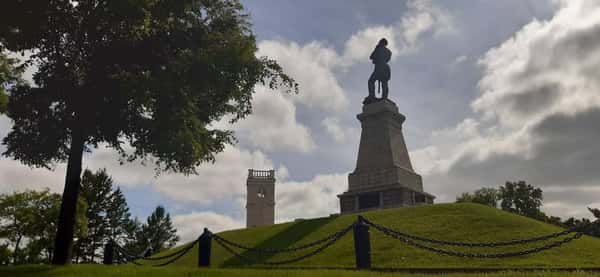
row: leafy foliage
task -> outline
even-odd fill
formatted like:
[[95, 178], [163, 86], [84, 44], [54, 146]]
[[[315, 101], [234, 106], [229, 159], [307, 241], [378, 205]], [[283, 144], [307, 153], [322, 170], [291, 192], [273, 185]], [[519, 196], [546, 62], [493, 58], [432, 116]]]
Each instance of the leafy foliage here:
[[[12, 261], [14, 264], [23, 263], [30, 263], [47, 262], [47, 258], [50, 254], [57, 226], [57, 221], [60, 204], [60, 195], [51, 193], [47, 190], [42, 191], [26, 191], [0, 195], [0, 238], [6, 239], [12, 247]], [[76, 232], [79, 237], [85, 237], [87, 233], [87, 222], [84, 211], [87, 205], [82, 198], [78, 204]], [[25, 242], [26, 247], [22, 247]]]
[[12, 255], [12, 252], [10, 248], [9, 250], [9, 244], [7, 243], [2, 243], [4, 244], [0, 244], [0, 265], [6, 265], [10, 264]]
[[173, 247], [179, 238], [176, 234], [176, 230], [173, 226], [169, 215], [162, 206], [158, 206], [152, 214], [147, 219], [146, 223], [142, 224], [137, 236], [138, 242], [142, 244], [147, 245], [146, 243], [150, 243], [151, 249], [154, 251], [159, 251], [168, 248]]
[[506, 182], [505, 185], [500, 187], [500, 192], [501, 208], [504, 210], [516, 213], [528, 217], [540, 219], [545, 219], [545, 215], [540, 210], [543, 199], [543, 192], [540, 188], [536, 188], [524, 181], [517, 182]]
[[494, 188], [483, 188], [476, 190], [473, 194], [469, 193], [464, 193], [457, 197], [456, 202], [458, 203], [465, 202], [469, 202], [482, 204], [487, 205], [493, 207], [497, 207], [497, 203], [500, 198], [499, 191]]
[[16, 60], [10, 58], [4, 53], [2, 45], [0, 43], [0, 114], [5, 113], [7, 109], [9, 97], [8, 97], [6, 89], [22, 81], [18, 78], [22, 72], [22, 68], [15, 68]]
[[[600, 209], [590, 208], [588, 206], [588, 210], [592, 213], [595, 218], [595, 220], [594, 218], [596, 224], [591, 225], [591, 227], [584, 232], [588, 235], [600, 238]], [[571, 217], [561, 223], [566, 227], [572, 227], [584, 224], [588, 224], [592, 223], [592, 221], [586, 218], [578, 219]]]
[[[233, 141], [232, 132], [208, 128], [211, 123], [229, 114], [235, 120], [242, 118], [251, 112], [251, 100], [254, 87], [259, 82], [274, 88], [281, 85], [294, 90], [296, 85], [273, 60], [255, 57], [256, 43], [243, 7], [235, 0], [207, 1], [112, 1], [84, 0], [73, 6], [72, 1], [19, 1], [4, 4], [0, 16], [0, 42], [13, 51], [37, 49], [30, 62], [39, 63], [39, 71], [33, 76], [38, 88], [20, 85], [11, 89], [9, 112], [16, 125], [3, 142], [7, 147], [5, 155], [16, 158], [29, 165], [47, 167], [54, 162], [64, 162], [68, 157], [70, 136], [74, 128], [84, 128], [85, 143], [95, 146], [104, 141], [117, 150], [128, 160], [154, 156], [157, 168], [192, 174], [196, 165], [214, 159], [214, 154], [223, 150], [224, 145]], [[128, 154], [123, 147], [126, 142], [136, 150]]]

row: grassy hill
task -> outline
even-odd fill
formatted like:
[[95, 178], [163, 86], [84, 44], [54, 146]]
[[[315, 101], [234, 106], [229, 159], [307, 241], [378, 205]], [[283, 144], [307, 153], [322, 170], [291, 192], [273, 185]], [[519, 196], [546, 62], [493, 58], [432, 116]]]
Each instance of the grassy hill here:
[[[115, 266], [93, 265], [54, 266], [42, 265], [22, 265], [20, 266], [0, 266], [0, 276], [7, 277], [121, 277], [125, 276], [130, 277], [212, 277], [277, 277], [281, 276], [292, 277], [304, 277], [308, 276], [315, 277], [431, 277], [431, 274], [395, 273], [364, 271], [334, 270], [298, 270], [280, 269], [276, 270], [238, 269], [203, 269], [188, 267], [143, 267], [128, 265]], [[497, 273], [481, 273], [477, 274], [465, 273], [446, 274], [443, 276], [460, 277], [558, 277], [564, 276], [575, 277], [587, 277], [600, 276], [600, 274], [589, 272], [549, 272], [545, 271], [523, 272], [509, 271]]]
[[[478, 242], [503, 241], [547, 234], [562, 230], [560, 228], [538, 221], [477, 204], [440, 204], [410, 208], [390, 209], [360, 213], [371, 221], [405, 232], [425, 237], [446, 240]], [[372, 267], [385, 268], [393, 267], [408, 268], [452, 268], [475, 267], [500, 268], [513, 267], [521, 268], [528, 267], [600, 267], [600, 239], [585, 236], [580, 239], [560, 247], [540, 253], [519, 257], [499, 259], [483, 259], [452, 257], [414, 248], [386, 236], [371, 228]], [[218, 234], [226, 238], [246, 245], [264, 248], [284, 248], [309, 242], [326, 236], [341, 229], [355, 221], [357, 214], [314, 219], [262, 227], [222, 232]], [[288, 266], [291, 267], [332, 267], [353, 268], [355, 262], [352, 234], [351, 232], [322, 253]], [[212, 252], [212, 267], [244, 267], [249, 266], [231, 255], [213, 241]], [[442, 247], [448, 249], [484, 253], [514, 251], [539, 246], [540, 242], [525, 246], [503, 247], [499, 249]], [[195, 266], [197, 262], [197, 250], [195, 246], [190, 252], [171, 266]], [[292, 255], [263, 256], [260, 258], [275, 261], [306, 253], [306, 250]]]

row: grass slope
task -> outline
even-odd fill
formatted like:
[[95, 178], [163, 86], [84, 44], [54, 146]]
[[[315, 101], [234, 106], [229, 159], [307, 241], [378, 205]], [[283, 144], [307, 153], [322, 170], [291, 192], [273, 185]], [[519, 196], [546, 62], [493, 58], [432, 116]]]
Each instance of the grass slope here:
[[[477, 242], [503, 241], [553, 233], [562, 229], [545, 223], [478, 204], [440, 204], [410, 208], [390, 209], [360, 213], [370, 220], [404, 232], [436, 239]], [[387, 237], [371, 228], [372, 265], [378, 268], [460, 268], [469, 267], [500, 268], [600, 267], [600, 239], [588, 237], [584, 237], [561, 247], [544, 252], [520, 257], [497, 259], [481, 259], [452, 257], [414, 248], [399, 241]], [[219, 234], [225, 238], [247, 245], [265, 248], [284, 248], [309, 242], [326, 236], [341, 229], [355, 221], [357, 214], [326, 218], [321, 218], [247, 229], [228, 231]], [[324, 252], [289, 266], [293, 267], [322, 267], [353, 268], [355, 261], [352, 236], [351, 232]], [[229, 254], [220, 246], [213, 241], [212, 252], [212, 267], [243, 267], [250, 266]], [[539, 246], [540, 242], [524, 246], [503, 247], [499, 249], [480, 248], [464, 249], [446, 246], [443, 248], [483, 253], [512, 251]], [[175, 266], [195, 266], [197, 262], [197, 247], [190, 252], [171, 265]], [[275, 261], [307, 253], [304, 251], [293, 255], [262, 256], [261, 259]], [[250, 255], [254, 253], [243, 253]]]
[[[392, 277], [429, 277], [433, 275], [401, 273], [363, 272], [336, 270], [268, 270], [246, 269], [202, 269], [186, 267], [140, 267], [127, 265], [121, 266], [86, 265], [75, 265], [71, 266], [0, 266], [0, 276], [7, 277], [115, 277], [119, 276], [136, 277], [178, 277], [182, 276], [193, 277], [230, 277], [234, 276], [249, 277], [272, 277], [279, 276], [302, 277], [310, 276], [319, 277]], [[555, 277], [561, 276], [580, 277], [585, 277], [600, 276], [600, 274], [595, 273], [575, 272], [539, 272], [505, 272], [489, 274], [449, 274], [444, 276], [460, 277], [458, 276], [479, 277]]]

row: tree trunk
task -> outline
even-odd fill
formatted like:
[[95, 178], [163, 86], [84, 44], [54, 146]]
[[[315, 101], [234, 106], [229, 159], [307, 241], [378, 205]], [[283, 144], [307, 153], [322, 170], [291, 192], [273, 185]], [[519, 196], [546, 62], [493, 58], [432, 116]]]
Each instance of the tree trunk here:
[[58, 265], [70, 264], [72, 261], [73, 240], [77, 203], [81, 179], [82, 163], [82, 158], [85, 139], [81, 127], [80, 127], [73, 130], [70, 150], [67, 168], [65, 185], [63, 193], [55, 242], [54, 253], [52, 263]]
[[18, 264], [17, 258], [18, 260], [19, 249], [20, 243], [22, 239], [22, 235], [19, 235], [16, 241], [15, 248], [13, 254], [13, 263], [14, 265]]

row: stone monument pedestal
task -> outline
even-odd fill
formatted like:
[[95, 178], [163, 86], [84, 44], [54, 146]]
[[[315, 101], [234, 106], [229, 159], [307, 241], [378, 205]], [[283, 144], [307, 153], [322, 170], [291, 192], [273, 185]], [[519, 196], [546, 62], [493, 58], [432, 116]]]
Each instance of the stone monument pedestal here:
[[432, 204], [435, 197], [423, 191], [422, 177], [414, 172], [405, 143], [402, 132], [402, 125], [405, 120], [405, 116], [398, 112], [396, 104], [390, 100], [384, 99], [363, 105], [363, 111], [357, 117], [361, 123], [362, 131], [356, 168], [348, 177], [349, 189], [339, 196], [341, 213], [348, 213], [376, 209]]

